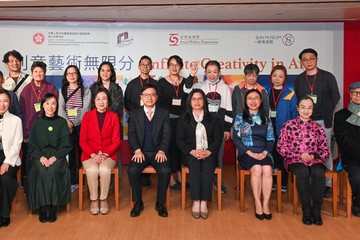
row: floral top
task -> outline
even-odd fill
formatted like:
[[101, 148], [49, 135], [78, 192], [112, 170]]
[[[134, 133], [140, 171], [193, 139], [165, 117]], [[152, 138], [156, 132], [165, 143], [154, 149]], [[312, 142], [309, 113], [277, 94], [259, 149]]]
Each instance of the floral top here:
[[[308, 166], [319, 163], [325, 165], [325, 161], [330, 155], [329, 149], [325, 133], [322, 127], [317, 123], [312, 120], [305, 122], [300, 119], [300, 117], [296, 117], [298, 118], [287, 121], [281, 129], [280, 134], [277, 145], [277, 149], [279, 153], [283, 156], [284, 160], [284, 165], [287, 170], [290, 164], [297, 163], [302, 163]], [[301, 154], [305, 152], [314, 155], [314, 159], [306, 162], [301, 159]]]
[[243, 120], [242, 112], [236, 116], [234, 126], [233, 136], [233, 140], [234, 144], [239, 151], [239, 157], [246, 153], [249, 150], [255, 153], [260, 153], [265, 150], [270, 154], [271, 154], [274, 144], [274, 134], [271, 122], [271, 120], [264, 124], [262, 124], [261, 120], [258, 114], [252, 116], [252, 124], [249, 123]]

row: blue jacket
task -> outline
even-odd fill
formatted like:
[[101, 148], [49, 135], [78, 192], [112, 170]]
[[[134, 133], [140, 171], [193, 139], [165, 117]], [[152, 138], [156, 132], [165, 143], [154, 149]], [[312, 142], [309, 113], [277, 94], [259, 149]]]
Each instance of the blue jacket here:
[[[297, 102], [298, 101], [294, 91], [289, 88], [285, 86], [281, 94], [281, 96], [277, 106], [276, 117], [276, 136], [280, 136], [280, 131], [284, 123], [289, 120], [297, 117], [298, 113], [296, 108]], [[272, 91], [272, 86], [266, 89], [270, 97], [271, 89]]]

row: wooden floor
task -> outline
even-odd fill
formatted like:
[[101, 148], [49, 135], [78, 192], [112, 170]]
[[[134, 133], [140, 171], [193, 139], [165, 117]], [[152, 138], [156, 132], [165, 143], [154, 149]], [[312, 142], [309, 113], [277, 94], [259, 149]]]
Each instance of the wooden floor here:
[[0, 239], [112, 239], [322, 239], [360, 239], [360, 218], [354, 217], [348, 219], [345, 215], [345, 205], [340, 205], [339, 210], [339, 217], [332, 217], [331, 200], [325, 200], [322, 212], [324, 226], [306, 226], [301, 223], [301, 208], [298, 215], [293, 215], [292, 204], [286, 202], [286, 194], [283, 194], [283, 214], [276, 213], [276, 195], [272, 194], [271, 207], [273, 217], [272, 221], [258, 220], [254, 217], [253, 199], [248, 183], [246, 187], [245, 198], [245, 213], [239, 213], [239, 203], [235, 199], [235, 177], [234, 165], [225, 165], [224, 170], [224, 181], [229, 193], [223, 195], [223, 211], [216, 210], [216, 196], [209, 210], [209, 218], [205, 220], [191, 218], [191, 203], [188, 189], [186, 211], [181, 211], [181, 191], [171, 191], [171, 207], [168, 218], [160, 218], [154, 209], [156, 190], [156, 175], [152, 175], [152, 185], [143, 189], [145, 208], [140, 217], [130, 218], [129, 187], [126, 169], [123, 169], [123, 175], [120, 185], [120, 211], [115, 211], [113, 202], [114, 194], [109, 194], [110, 210], [109, 215], [100, 215], [94, 216], [89, 213], [89, 200], [84, 203], [84, 212], [78, 212], [78, 191], [72, 193], [71, 212], [67, 214], [65, 209], [60, 210], [57, 223], [39, 223], [37, 214], [29, 215], [26, 209], [26, 203], [22, 189], [19, 189], [16, 198], [17, 204], [16, 213], [11, 215], [11, 225], [6, 228], [0, 228]]

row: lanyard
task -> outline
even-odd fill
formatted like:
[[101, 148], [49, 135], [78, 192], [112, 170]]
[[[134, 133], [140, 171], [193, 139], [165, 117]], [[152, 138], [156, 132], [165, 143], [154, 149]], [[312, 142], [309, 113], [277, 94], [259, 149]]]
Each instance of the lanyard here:
[[209, 82], [209, 87], [210, 93], [209, 91], [212, 100], [214, 101], [216, 96], [218, 83], [216, 83], [215, 88], [214, 94], [211, 90], [211, 86]]
[[34, 85], [35, 85], [33, 81], [31, 85], [34, 95], [35, 95], [38, 102], [40, 102], [41, 98], [41, 94], [44, 88], [45, 84], [43, 82], [42, 85], [41, 89], [39, 93], [40, 94], [37, 94], [35, 88], [34, 90]]
[[317, 76], [318, 70], [314, 76], [313, 84], [311, 85], [308, 79], [308, 75], [306, 72], [306, 80], [309, 86], [311, 93], [312, 95], [313, 93], [315, 84], [317, 77]]
[[174, 88], [176, 95], [177, 98], [179, 94], [180, 84], [180, 78], [181, 78], [180, 76], [177, 82], [173, 80], [173, 79], [170, 74], [169, 77], [173, 84], [172, 84]]
[[[78, 87], [74, 90], [73, 91], [69, 96], [69, 101], [72, 97], [73, 99], [72, 105], [70, 102], [71, 108], [73, 108], [76, 101], [76, 92], [81, 88], [79, 87]], [[68, 87], [68, 91], [69, 93], [71, 89], [69, 88], [71, 87]]]
[[275, 107], [275, 109], [277, 109], [277, 105], [281, 96], [283, 89], [283, 87], [281, 90], [277, 98], [278, 99], [275, 99], [275, 95], [274, 88], [272, 88], [272, 95]]
[[[139, 78], [141, 87], [143, 87], [143, 82], [141, 81], [143, 81], [141, 77], [141, 75], [139, 75]], [[146, 84], [148, 84], [150, 79], [150, 77], [149, 75], [146, 81]]]

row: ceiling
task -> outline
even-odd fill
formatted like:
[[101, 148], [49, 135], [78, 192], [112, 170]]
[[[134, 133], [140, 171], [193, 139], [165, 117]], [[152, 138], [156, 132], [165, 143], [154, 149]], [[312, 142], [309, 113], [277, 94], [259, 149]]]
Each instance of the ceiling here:
[[81, 1], [62, 0], [58, 1], [48, 0], [28, 0], [22, 1], [0, 0], [0, 20], [50, 20], [73, 21], [133, 21], [202, 21], [206, 22], [217, 21], [288, 21], [329, 21], [360, 20], [360, 1], [330, 0], [325, 1], [319, 0], [315, 1], [305, 0], [286, 0], [262, 1], [258, 0], [236, 1], [227, 0], [215, 1], [210, 0], [206, 1], [194, 0], [152, 0], [150, 4], [147, 0], [105, 0], [101, 1], [95, 0], [85, 0]]

